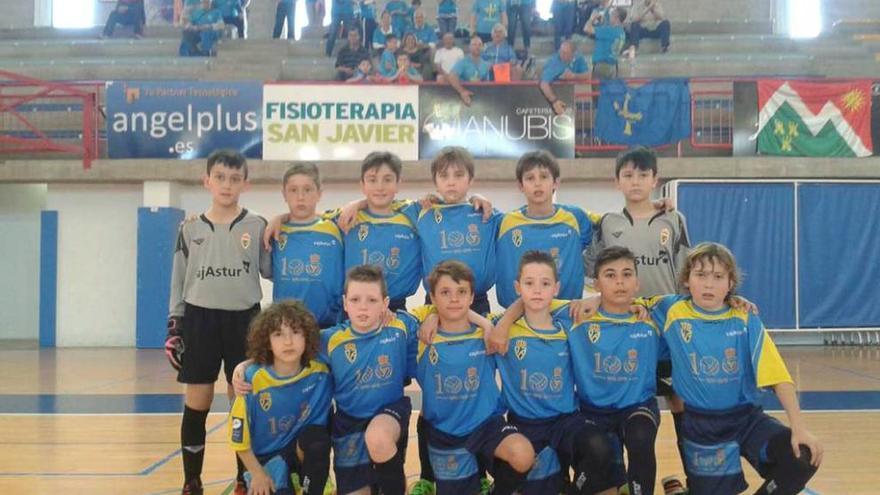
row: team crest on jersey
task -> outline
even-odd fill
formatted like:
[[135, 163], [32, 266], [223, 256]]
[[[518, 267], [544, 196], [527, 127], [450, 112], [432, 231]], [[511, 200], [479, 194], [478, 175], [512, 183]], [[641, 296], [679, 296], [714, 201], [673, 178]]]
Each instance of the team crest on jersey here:
[[376, 376], [380, 379], [387, 379], [391, 377], [393, 370], [390, 364], [390, 360], [388, 355], [380, 355], [377, 359], [378, 365], [375, 372]]
[[442, 212], [440, 208], [434, 208], [434, 219], [437, 224], [438, 222], [438, 224], [442, 222], [443, 218]]
[[468, 233], [466, 239], [468, 244], [474, 246], [480, 244], [480, 237], [478, 227], [476, 224], [468, 224]]
[[474, 391], [479, 388], [480, 382], [479, 377], [477, 373], [477, 369], [475, 367], [471, 367], [467, 369], [467, 377], [464, 384], [465, 389], [469, 391]]
[[433, 365], [437, 365], [437, 364], [439, 360], [439, 356], [435, 346], [431, 345], [429, 351], [428, 356], [429, 362]]
[[312, 254], [309, 258], [309, 265], [305, 267], [305, 271], [311, 276], [316, 277], [320, 275], [322, 271], [321, 261], [320, 254]]
[[550, 387], [551, 391], [555, 392], [559, 392], [561, 389], [563, 384], [562, 371], [562, 367], [556, 367], [553, 371], [553, 376], [550, 382]]
[[395, 269], [399, 267], [400, 263], [400, 248], [395, 247], [390, 249], [390, 254], [386, 261], [386, 266], [390, 269]]
[[667, 228], [663, 228], [660, 232], [660, 244], [666, 246], [670, 238], [671, 233], [669, 229]]
[[362, 223], [359, 228], [358, 233], [358, 238], [361, 242], [365, 241], [369, 234], [369, 224], [365, 223]]
[[692, 325], [688, 322], [680, 322], [680, 328], [681, 336], [685, 343], [690, 343], [692, 338]]
[[264, 411], [268, 411], [272, 405], [272, 397], [271, 393], [267, 392], [262, 392], [259, 396], [258, 400], [260, 406]]
[[285, 234], [281, 234], [277, 242], [280, 250], [284, 250], [285, 249], [288, 238], [289, 237]]
[[725, 359], [722, 365], [722, 369], [729, 374], [734, 374], [738, 372], [738, 361], [736, 351], [733, 347], [724, 349]]
[[355, 344], [351, 342], [345, 344], [344, 349], [345, 356], [350, 363], [353, 363], [357, 358], [357, 348]]
[[517, 248], [521, 246], [523, 241], [523, 235], [521, 229], [514, 229], [512, 232], [511, 238], [514, 245]]
[[247, 250], [249, 247], [251, 243], [251, 237], [249, 233], [245, 232], [246, 233], [243, 233], [240, 239], [241, 245], [243, 249]]
[[515, 355], [518, 360], [523, 360], [527, 353], [527, 342], [524, 340], [518, 340], [515, 345], [514, 352]]
[[628, 352], [628, 356], [627, 361], [624, 366], [624, 371], [629, 374], [633, 374], [638, 368], [638, 351], [635, 349], [630, 349]]
[[591, 343], [597, 343], [601, 336], [601, 326], [597, 323], [593, 323], [589, 325], [588, 332], [588, 337]]

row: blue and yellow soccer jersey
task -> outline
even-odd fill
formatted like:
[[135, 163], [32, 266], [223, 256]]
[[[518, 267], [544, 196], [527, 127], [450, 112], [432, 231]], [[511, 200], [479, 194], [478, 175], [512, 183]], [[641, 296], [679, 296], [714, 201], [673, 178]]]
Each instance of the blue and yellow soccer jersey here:
[[315, 316], [322, 328], [337, 324], [341, 306], [344, 278], [344, 250], [341, 231], [332, 221], [321, 219], [307, 224], [288, 223], [282, 226], [279, 240], [275, 243], [272, 251], [273, 273], [273, 297], [275, 301], [292, 299], [301, 300]]
[[747, 404], [757, 404], [759, 388], [770, 387], [779, 383], [792, 382], [790, 375], [774, 343], [758, 317], [745, 311], [725, 307], [718, 311], [710, 312], [700, 309], [688, 296], [670, 295], [652, 298], [649, 302], [654, 320], [660, 329], [668, 347], [673, 367], [672, 378], [676, 393], [681, 396], [686, 404], [704, 410], [725, 410]]
[[476, 327], [465, 333], [450, 333], [439, 330], [431, 345], [418, 344], [417, 377], [422, 390], [422, 404], [424, 417], [432, 426], [444, 433], [455, 436], [466, 436], [492, 416], [504, 413], [503, 403], [495, 378], [496, 368], [494, 358], [486, 354], [482, 328]]
[[258, 456], [279, 452], [293, 441], [306, 425], [327, 425], [332, 391], [332, 380], [326, 365], [317, 361], [312, 361], [296, 375], [288, 377], [278, 377], [271, 366], [251, 365], [245, 370], [245, 381], [253, 386], [252, 392], [244, 396], [237, 396], [231, 409], [228, 429], [230, 445], [234, 451], [251, 450]]
[[473, 271], [475, 281], [474, 294], [484, 294], [495, 284], [495, 247], [497, 230], [502, 214], [496, 210], [488, 221], [484, 223], [482, 219], [483, 213], [474, 209], [470, 203], [446, 205], [439, 204], [420, 212], [417, 225], [417, 230], [421, 240], [422, 265], [425, 279], [424, 286], [428, 289], [427, 276], [439, 262], [451, 259], [463, 262]]
[[384, 274], [390, 299], [394, 300], [403, 299], [415, 293], [422, 278], [420, 244], [415, 225], [419, 209], [419, 204], [407, 201], [403, 206], [395, 207], [395, 212], [389, 215], [378, 215], [365, 210], [359, 212], [355, 224], [344, 237], [345, 257], [345, 273], [353, 267], [366, 264], [380, 267]]
[[[554, 329], [537, 329], [530, 326], [524, 316], [516, 321], [509, 331], [509, 350], [504, 356], [500, 355], [495, 356], [502, 383], [502, 395], [511, 412], [520, 418], [531, 420], [546, 419], [573, 412], [576, 408], [574, 380], [567, 337], [569, 327], [566, 323], [568, 310], [568, 306], [554, 300], [554, 305], [559, 306], [559, 313], [565, 317], [561, 320], [554, 318]], [[498, 317], [492, 317], [496, 322]]]
[[405, 312], [399, 311], [396, 317], [388, 325], [367, 333], [359, 333], [352, 328], [348, 322], [321, 331], [321, 339], [319, 349], [319, 359], [329, 365], [334, 382], [334, 398], [337, 408], [347, 415], [357, 418], [371, 418], [384, 406], [403, 398], [405, 384], [415, 376], [415, 355], [417, 348], [417, 337], [418, 323], [414, 317]]
[[499, 229], [496, 248], [497, 264], [496, 290], [499, 303], [506, 308], [517, 299], [513, 283], [517, 279], [520, 258], [526, 251], [537, 250], [550, 253], [557, 263], [561, 287], [559, 295], [560, 299], [578, 299], [582, 296], [584, 284], [583, 250], [591, 241], [593, 227], [586, 211], [576, 207], [557, 204], [555, 213], [547, 218], [532, 218], [527, 216], [525, 207], [508, 213], [503, 216]]
[[571, 329], [568, 336], [579, 399], [582, 402], [598, 408], [621, 409], [645, 402], [656, 395], [656, 372], [658, 357], [661, 351], [662, 341], [657, 327], [651, 322], [642, 321], [632, 314], [612, 314], [600, 310], [594, 316]]

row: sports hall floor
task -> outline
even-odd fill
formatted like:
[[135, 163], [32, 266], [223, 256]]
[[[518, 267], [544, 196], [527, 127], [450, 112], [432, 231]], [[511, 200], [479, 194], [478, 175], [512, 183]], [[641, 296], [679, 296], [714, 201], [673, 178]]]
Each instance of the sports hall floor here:
[[[179, 493], [181, 482], [181, 463], [179, 457], [179, 431], [182, 391], [160, 350], [107, 349], [5, 350], [0, 346], [0, 494], [23, 493], [168, 494]], [[805, 492], [809, 495], [880, 495], [880, 347], [785, 347], [780, 348], [798, 385], [809, 426], [827, 447], [824, 464]], [[209, 434], [203, 479], [208, 494], [229, 494], [234, 470], [233, 456], [225, 442], [225, 389], [218, 386], [213, 414], [209, 418]], [[680, 472], [670, 417], [665, 412], [657, 444], [659, 477]], [[406, 472], [412, 476], [418, 471], [415, 441], [411, 441]], [[756, 475], [747, 467], [749, 483], [756, 489]], [[419, 391], [412, 386], [415, 407], [419, 405]], [[779, 409], [774, 400], [768, 400], [768, 409]], [[409, 431], [415, 436], [414, 420]]]

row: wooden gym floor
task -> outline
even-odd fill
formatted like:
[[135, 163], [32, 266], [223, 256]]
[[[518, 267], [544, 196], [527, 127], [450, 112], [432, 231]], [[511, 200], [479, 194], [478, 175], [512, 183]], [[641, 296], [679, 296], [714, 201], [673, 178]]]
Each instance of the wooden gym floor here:
[[[0, 493], [54, 494], [59, 493], [168, 494], [179, 493], [182, 480], [179, 446], [180, 412], [182, 408], [182, 389], [160, 350], [119, 349], [0, 350]], [[798, 385], [810, 429], [826, 444], [825, 462], [804, 493], [808, 495], [874, 495], [880, 492], [880, 366], [880, 347], [784, 347], [780, 348]], [[208, 423], [208, 442], [203, 479], [208, 494], [230, 493], [234, 469], [233, 455], [226, 445], [225, 413], [228, 407], [224, 386], [221, 382]], [[659, 477], [681, 473], [669, 414], [664, 412], [657, 444]], [[415, 440], [410, 442], [406, 472], [414, 479], [418, 470]], [[757, 479], [750, 467], [745, 469], [752, 488], [757, 488]], [[410, 391], [418, 408], [419, 392], [415, 386]], [[773, 400], [768, 400], [768, 409], [778, 408]], [[409, 433], [415, 437], [414, 417]]]

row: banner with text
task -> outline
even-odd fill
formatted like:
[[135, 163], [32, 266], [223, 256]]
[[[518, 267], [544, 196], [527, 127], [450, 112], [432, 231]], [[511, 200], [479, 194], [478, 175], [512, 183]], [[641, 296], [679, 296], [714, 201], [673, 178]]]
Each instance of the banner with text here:
[[106, 93], [108, 152], [109, 158], [169, 158], [192, 159], [207, 157], [214, 150], [220, 148], [236, 149], [249, 158], [259, 158], [262, 154], [261, 117], [262, 82], [225, 82], [172, 81], [132, 82], [108, 82]]
[[467, 148], [476, 158], [517, 158], [527, 151], [543, 149], [560, 158], [573, 158], [575, 141], [574, 102], [574, 87], [570, 85], [560, 85], [554, 88], [555, 93], [566, 105], [568, 109], [565, 114], [556, 115], [537, 86], [499, 85], [466, 87], [473, 92], [471, 105], [467, 107], [451, 87], [443, 85], [420, 87], [419, 155], [421, 159], [432, 159], [444, 146], [461, 146]]
[[361, 160], [370, 152], [380, 150], [393, 152], [405, 161], [418, 159], [418, 116], [419, 87], [415, 86], [298, 85], [266, 84], [263, 95], [263, 157], [267, 160]]

